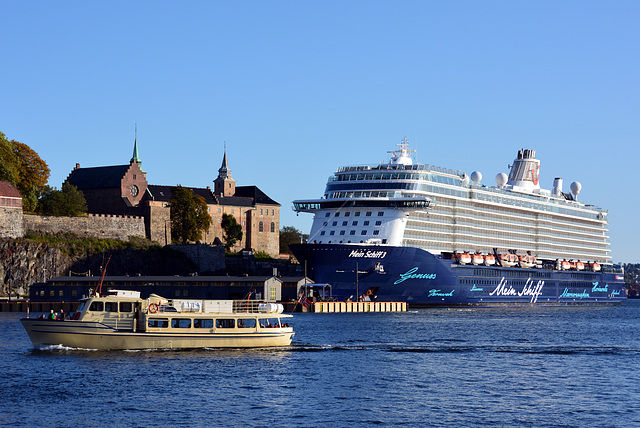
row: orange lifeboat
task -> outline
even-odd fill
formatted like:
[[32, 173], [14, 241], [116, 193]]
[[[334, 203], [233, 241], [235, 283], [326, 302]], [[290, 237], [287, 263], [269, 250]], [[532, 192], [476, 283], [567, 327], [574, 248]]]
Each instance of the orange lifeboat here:
[[515, 266], [518, 262], [518, 257], [516, 254], [510, 253], [502, 253], [499, 255], [500, 261], [502, 266], [507, 267], [511, 267]]
[[476, 253], [472, 255], [472, 263], [475, 265], [480, 265], [484, 263], [484, 258], [481, 253]]
[[579, 271], [581, 271], [585, 269], [585, 267], [584, 263], [578, 260], [575, 264], [575, 269]]
[[470, 254], [465, 252], [464, 253], [460, 253], [457, 255], [459, 263], [462, 264], [467, 264], [471, 263], [472, 260]]
[[536, 266], [537, 259], [532, 255], [528, 254], [527, 255], [523, 255], [519, 256], [519, 258], [520, 266], [524, 268], [532, 268]]
[[491, 266], [495, 265], [496, 261], [494, 255], [490, 254], [486, 254], [488, 255], [484, 255], [484, 264], [487, 266]]
[[571, 267], [570, 263], [566, 260], [563, 260], [561, 263], [561, 269], [564, 270], [569, 270]]
[[599, 263], [595, 262], [591, 263], [588, 263], [587, 266], [589, 269], [590, 270], [594, 272], [599, 272], [601, 269], [601, 267]]

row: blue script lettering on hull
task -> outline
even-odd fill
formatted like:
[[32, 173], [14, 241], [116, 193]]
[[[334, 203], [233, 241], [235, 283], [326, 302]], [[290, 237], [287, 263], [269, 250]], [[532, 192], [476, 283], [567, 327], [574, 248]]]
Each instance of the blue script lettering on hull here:
[[414, 267], [405, 273], [401, 274], [399, 279], [394, 282], [396, 285], [406, 280], [411, 279], [426, 279], [431, 280], [436, 279], [436, 273], [416, 273], [419, 267]]

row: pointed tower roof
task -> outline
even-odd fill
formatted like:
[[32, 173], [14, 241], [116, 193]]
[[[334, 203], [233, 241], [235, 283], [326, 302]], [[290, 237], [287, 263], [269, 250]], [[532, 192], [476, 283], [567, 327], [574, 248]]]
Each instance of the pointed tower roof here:
[[219, 177], [226, 178], [232, 178], [231, 175], [231, 171], [228, 167], [227, 159], [226, 154], [226, 148], [225, 150], [221, 167], [218, 171], [219, 173]]
[[133, 155], [129, 163], [133, 163], [134, 161], [140, 165], [140, 169], [143, 173], [147, 172], [142, 169], [141, 164], [142, 162], [139, 156], [137, 144], [137, 127], [136, 125], [134, 144]]

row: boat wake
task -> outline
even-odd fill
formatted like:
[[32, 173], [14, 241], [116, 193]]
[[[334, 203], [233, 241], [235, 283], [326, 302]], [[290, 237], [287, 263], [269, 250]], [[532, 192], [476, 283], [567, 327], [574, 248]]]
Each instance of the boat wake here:
[[372, 351], [402, 353], [501, 353], [524, 354], [547, 354], [570, 355], [592, 355], [596, 356], [609, 355], [634, 356], [640, 355], [640, 348], [622, 347], [576, 346], [559, 346], [531, 345], [527, 346], [519, 345], [471, 345], [467, 346], [460, 344], [434, 344], [417, 346], [413, 345], [409, 346], [397, 344], [338, 344], [334, 345], [322, 344], [293, 344], [288, 350], [292, 352], [325, 352], [336, 351], [340, 352], [357, 351]]

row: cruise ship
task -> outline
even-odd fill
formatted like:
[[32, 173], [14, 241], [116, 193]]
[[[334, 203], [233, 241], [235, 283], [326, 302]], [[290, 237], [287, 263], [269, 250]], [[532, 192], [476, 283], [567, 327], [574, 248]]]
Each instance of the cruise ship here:
[[297, 200], [292, 203], [294, 211], [315, 214], [307, 243], [290, 245], [292, 252], [316, 282], [330, 284], [332, 297], [341, 300], [405, 301], [414, 306], [512, 306], [592, 304], [619, 304], [626, 299], [622, 268], [612, 265], [608, 232], [608, 210], [578, 201], [581, 184], [574, 181], [565, 193], [562, 178], [554, 178], [552, 190], [540, 188], [540, 160], [536, 159], [534, 150], [520, 149], [508, 175], [500, 172], [495, 178], [495, 185], [484, 185], [480, 171], [470, 173], [415, 162], [406, 137], [391, 154], [389, 163], [340, 167], [328, 180], [324, 194], [320, 199]]

